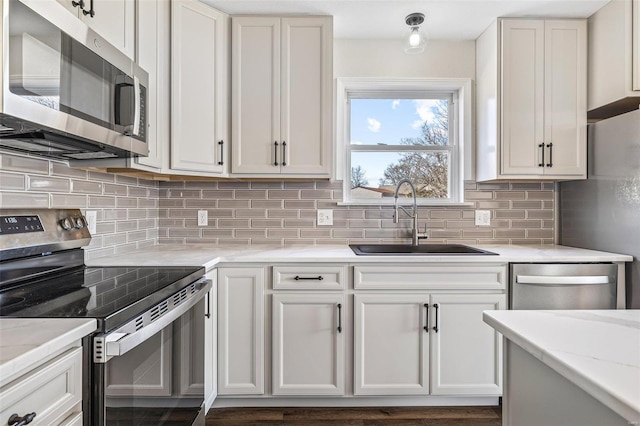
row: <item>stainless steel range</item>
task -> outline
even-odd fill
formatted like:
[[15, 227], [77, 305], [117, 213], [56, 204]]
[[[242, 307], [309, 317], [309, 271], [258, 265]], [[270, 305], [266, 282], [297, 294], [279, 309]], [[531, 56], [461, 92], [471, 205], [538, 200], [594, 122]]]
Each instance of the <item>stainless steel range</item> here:
[[91, 425], [187, 425], [204, 424], [204, 334], [205, 296], [212, 284], [203, 278], [205, 269], [196, 267], [88, 267], [84, 265], [84, 247], [92, 240], [80, 210], [0, 210], [0, 317], [96, 318], [99, 331], [84, 339], [83, 397], [84, 425]]

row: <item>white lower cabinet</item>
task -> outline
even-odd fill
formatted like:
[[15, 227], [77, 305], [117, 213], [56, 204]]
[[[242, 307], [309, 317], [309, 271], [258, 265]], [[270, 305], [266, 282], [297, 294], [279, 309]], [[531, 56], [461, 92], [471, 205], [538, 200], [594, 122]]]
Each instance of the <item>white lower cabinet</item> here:
[[502, 395], [502, 339], [499, 333], [482, 321], [482, 313], [486, 310], [500, 310], [506, 308], [506, 295], [502, 294], [472, 295], [462, 294], [433, 294], [431, 298], [433, 312], [434, 328], [437, 324], [437, 331], [431, 328], [431, 395]]
[[355, 294], [354, 299], [355, 312], [354, 325], [354, 395], [427, 395], [429, 391], [428, 374], [429, 334], [424, 328], [427, 320], [428, 295], [407, 294], [401, 295], [377, 294]]
[[205, 318], [205, 328], [204, 333], [205, 347], [204, 354], [205, 358], [204, 371], [204, 381], [205, 409], [208, 411], [217, 396], [217, 362], [218, 356], [217, 352], [218, 348], [217, 331], [217, 302], [218, 298], [217, 289], [217, 270], [206, 273], [207, 278], [212, 280], [212, 287], [206, 297]]
[[82, 348], [72, 348], [0, 389], [0, 424], [5, 425], [13, 424], [8, 421], [12, 414], [23, 416], [29, 413], [36, 413], [31, 425], [41, 425], [82, 424]]
[[[306, 263], [218, 268], [218, 394], [220, 398], [260, 396], [261, 404], [279, 404], [278, 397], [315, 397], [341, 405], [368, 403], [370, 397], [391, 397], [392, 404], [401, 404], [404, 396], [410, 405], [423, 396], [439, 396], [451, 404], [485, 401], [494, 405], [502, 392], [502, 337], [482, 321], [482, 311], [506, 309], [507, 264], [366, 264], [361, 265]], [[274, 397], [270, 403], [263, 397]]]
[[354, 299], [355, 308], [354, 333], [354, 395], [501, 395], [501, 341], [498, 333], [482, 321], [483, 310], [505, 309], [506, 296], [502, 294], [474, 295], [459, 294], [355, 294]]
[[264, 394], [264, 333], [265, 329], [264, 298], [264, 287], [265, 281], [263, 268], [218, 268], [218, 395], [255, 395]]
[[343, 294], [323, 294], [306, 293], [302, 294], [273, 294], [272, 353], [272, 395], [345, 395], [345, 373], [344, 369], [345, 347], [344, 311], [345, 305]]

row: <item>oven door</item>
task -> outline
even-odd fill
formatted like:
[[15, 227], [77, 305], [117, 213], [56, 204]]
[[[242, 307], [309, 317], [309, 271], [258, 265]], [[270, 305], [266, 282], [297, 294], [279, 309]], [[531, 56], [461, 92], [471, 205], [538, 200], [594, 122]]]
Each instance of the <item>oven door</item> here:
[[[120, 328], [114, 332], [94, 338], [93, 404], [91, 424], [96, 425], [204, 425], [204, 334], [205, 306], [204, 297], [188, 299], [179, 309], [174, 309], [156, 319], [148, 326], [123, 336]], [[101, 352], [104, 362], [96, 362], [96, 350]], [[199, 291], [203, 297], [211, 284]], [[158, 314], [164, 308], [160, 303]], [[158, 315], [148, 311], [147, 314]]]

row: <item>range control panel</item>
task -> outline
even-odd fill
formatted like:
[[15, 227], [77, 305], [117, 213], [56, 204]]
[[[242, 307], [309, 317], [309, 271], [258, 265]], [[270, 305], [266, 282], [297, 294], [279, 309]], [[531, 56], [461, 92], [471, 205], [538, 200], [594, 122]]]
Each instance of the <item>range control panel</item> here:
[[38, 215], [20, 216], [15, 215], [13, 216], [0, 216], [0, 235], [36, 232], [44, 232], [44, 228]]
[[87, 222], [80, 209], [0, 209], [0, 260], [6, 260], [33, 255], [45, 254], [56, 251], [82, 247], [90, 244], [91, 236], [87, 228]]

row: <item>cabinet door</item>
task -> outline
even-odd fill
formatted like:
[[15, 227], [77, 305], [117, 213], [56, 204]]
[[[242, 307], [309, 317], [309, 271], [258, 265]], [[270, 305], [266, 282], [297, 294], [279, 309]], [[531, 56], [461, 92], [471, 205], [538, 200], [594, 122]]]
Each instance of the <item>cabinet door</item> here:
[[542, 145], [544, 138], [544, 20], [502, 20], [502, 49], [501, 53], [502, 75], [501, 100], [502, 104], [501, 130], [502, 142], [502, 153], [501, 158], [502, 174], [527, 175], [542, 175]]
[[228, 110], [226, 106], [227, 52], [225, 44], [228, 40], [227, 30], [228, 24], [228, 16], [195, 0], [172, 1], [171, 30], [171, 124], [171, 169], [196, 172], [203, 175], [214, 175], [224, 173], [226, 165], [224, 157], [228, 145], [226, 115]]
[[165, 97], [169, 89], [168, 84], [169, 19], [170, 15], [170, 3], [166, 0], [137, 0], [137, 36], [136, 61], [149, 75], [147, 109], [147, 141], [149, 152], [148, 157], [137, 157], [134, 163], [154, 169], [161, 169], [162, 161], [168, 141], [168, 129], [165, 125], [168, 118], [168, 104]]
[[345, 386], [344, 373], [344, 308], [344, 295], [308, 294], [300, 295], [287, 295], [277, 294], [273, 296], [273, 382], [273, 395], [344, 395]]
[[482, 321], [482, 312], [486, 310], [506, 309], [506, 295], [432, 295], [432, 306], [434, 326], [437, 321], [437, 331], [431, 330], [431, 394], [436, 395], [502, 395], [502, 339], [500, 334]]
[[633, 0], [632, 7], [632, 50], [632, 90], [636, 91], [640, 91], [640, 0]]
[[586, 20], [550, 20], [545, 22], [545, 88], [544, 115], [545, 125], [544, 140], [546, 145], [544, 175], [575, 176], [586, 175], [586, 124], [587, 115], [586, 96], [587, 57]]
[[[123, 52], [132, 59], [135, 57], [136, 23], [136, 2], [129, 0], [90, 0], [84, 0], [84, 7], [76, 6], [72, 5], [72, 0], [55, 0], [61, 4], [71, 13], [80, 19], [87, 25], [107, 40], [111, 44]], [[94, 13], [93, 17], [82, 12], [89, 12], [91, 7], [92, 3]]]
[[281, 86], [282, 90], [281, 109], [281, 138], [284, 144], [282, 174], [329, 174], [330, 153], [332, 128], [332, 47], [333, 39], [331, 18], [292, 17], [282, 19], [282, 37]]
[[240, 17], [232, 19], [232, 105], [232, 133], [233, 137], [232, 148], [232, 173], [270, 174], [280, 173], [283, 152], [280, 129], [280, 17]]
[[217, 396], [217, 351], [218, 347], [217, 336], [217, 301], [218, 297], [217, 272], [215, 271], [207, 273], [207, 278], [212, 280], [212, 287], [207, 296], [205, 311], [205, 328], [204, 333], [205, 349], [204, 354], [205, 358], [204, 369], [204, 379], [205, 409], [208, 411]]
[[429, 349], [429, 331], [425, 329], [427, 318], [428, 295], [411, 294], [403, 295], [354, 295], [355, 314], [354, 327], [354, 395], [407, 395], [412, 394], [425, 395], [429, 393], [428, 369]]
[[218, 343], [218, 395], [264, 394], [264, 270], [260, 268], [220, 268], [218, 272]]

